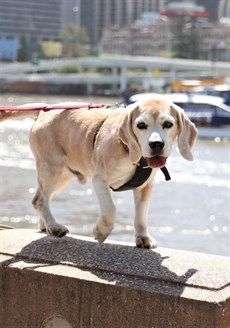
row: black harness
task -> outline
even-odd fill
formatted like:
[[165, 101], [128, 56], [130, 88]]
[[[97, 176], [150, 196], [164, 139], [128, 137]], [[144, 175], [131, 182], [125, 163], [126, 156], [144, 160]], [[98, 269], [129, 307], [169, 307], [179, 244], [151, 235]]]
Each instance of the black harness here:
[[[146, 159], [142, 157], [139, 162], [137, 166], [133, 177], [127, 182], [118, 188], [115, 189], [110, 186], [111, 189], [116, 192], [121, 191], [132, 190], [140, 186], [147, 181], [147, 180], [150, 176], [152, 172], [152, 168], [148, 167]], [[168, 171], [166, 167], [165, 166], [161, 168], [161, 170], [165, 176], [165, 180], [167, 181], [171, 180], [171, 178]], [[95, 144], [97, 135], [98, 135], [100, 129], [105, 121], [104, 119], [98, 126], [95, 133], [93, 141], [93, 149]]]
[[[123, 185], [116, 189], [115, 189], [110, 186], [110, 188], [114, 191], [122, 191], [131, 190], [136, 188], [140, 186], [145, 182], [147, 181], [147, 180], [150, 176], [152, 172], [152, 168], [149, 167], [148, 168], [146, 159], [143, 157], [142, 157], [139, 162], [139, 165], [136, 166], [136, 170], [133, 177], [127, 182]], [[165, 166], [161, 168], [162, 173], [163, 172], [166, 181], [170, 180], [171, 178], [168, 171], [166, 167]]]

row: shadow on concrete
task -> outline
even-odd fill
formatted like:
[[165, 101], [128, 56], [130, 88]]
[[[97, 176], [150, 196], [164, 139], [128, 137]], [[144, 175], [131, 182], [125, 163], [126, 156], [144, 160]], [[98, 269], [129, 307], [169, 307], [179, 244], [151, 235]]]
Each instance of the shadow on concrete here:
[[[65, 266], [65, 273], [69, 267], [77, 267], [82, 271], [90, 274], [104, 281], [112, 284], [134, 288], [139, 288], [143, 290], [154, 291], [158, 290], [166, 293], [173, 292], [174, 295], [181, 295], [186, 285], [189, 278], [195, 274], [197, 270], [193, 268], [187, 268], [185, 273], [181, 275], [176, 274], [178, 267], [179, 259], [175, 266], [175, 272], [171, 264], [169, 265], [162, 263], [171, 257], [161, 255], [161, 250], [158, 251], [138, 248], [126, 245], [102, 243], [74, 238], [67, 236], [60, 238], [49, 236], [45, 236], [27, 244], [12, 258], [1, 263], [2, 266], [10, 266], [14, 263], [21, 261], [28, 264], [28, 268], [34, 270], [39, 267], [61, 265]], [[27, 268], [26, 264], [23, 268]]]

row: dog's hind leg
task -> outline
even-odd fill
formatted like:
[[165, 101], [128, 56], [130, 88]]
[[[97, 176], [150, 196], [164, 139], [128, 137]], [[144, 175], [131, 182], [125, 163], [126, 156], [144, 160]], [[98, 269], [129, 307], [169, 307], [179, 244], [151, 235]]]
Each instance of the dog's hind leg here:
[[109, 187], [100, 176], [96, 176], [94, 178], [93, 176], [93, 181], [94, 189], [98, 199], [100, 205], [101, 215], [97, 221], [96, 225], [93, 231], [96, 240], [100, 241], [98, 242], [103, 242], [111, 232], [114, 226], [115, 216], [115, 212], [116, 212], [114, 204], [111, 195], [110, 189]]
[[48, 234], [53, 235], [58, 237], [62, 237], [68, 233], [68, 229], [63, 225], [59, 224], [54, 218], [50, 210], [49, 203], [52, 198], [57, 191], [65, 187], [73, 178], [71, 174], [63, 171], [62, 167], [55, 167], [46, 163], [45, 165], [37, 165], [38, 177], [38, 188], [35, 196], [32, 202], [33, 205], [40, 217], [40, 221], [39, 226], [41, 230], [46, 230]]

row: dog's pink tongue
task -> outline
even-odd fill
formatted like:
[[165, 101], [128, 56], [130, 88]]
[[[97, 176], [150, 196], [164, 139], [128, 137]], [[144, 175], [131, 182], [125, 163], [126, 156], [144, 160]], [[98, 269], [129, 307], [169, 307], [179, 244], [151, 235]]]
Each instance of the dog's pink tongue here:
[[161, 168], [165, 166], [166, 162], [166, 158], [161, 156], [153, 156], [155, 157], [147, 158], [148, 167], [149, 166], [153, 168]]

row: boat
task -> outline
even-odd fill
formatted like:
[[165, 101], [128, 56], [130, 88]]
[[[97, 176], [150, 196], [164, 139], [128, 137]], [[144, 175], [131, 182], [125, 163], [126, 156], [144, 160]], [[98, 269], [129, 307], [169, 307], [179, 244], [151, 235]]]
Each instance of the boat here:
[[160, 95], [153, 93], [139, 93], [131, 96], [128, 100], [127, 104], [131, 104], [139, 100], [152, 96], [156, 96], [160, 97], [163, 96], [167, 98], [174, 103], [184, 109], [184, 110], [190, 119], [195, 124], [198, 129], [200, 139], [201, 138], [230, 138], [230, 106], [226, 105], [222, 97], [206, 95], [205, 94], [183, 93], [175, 93]]

